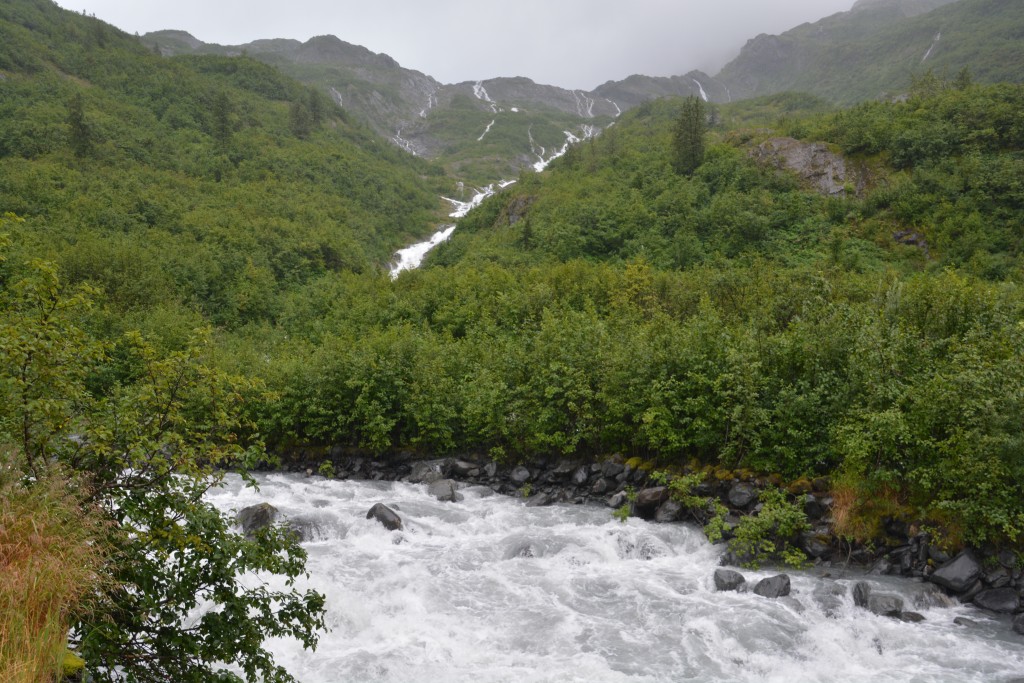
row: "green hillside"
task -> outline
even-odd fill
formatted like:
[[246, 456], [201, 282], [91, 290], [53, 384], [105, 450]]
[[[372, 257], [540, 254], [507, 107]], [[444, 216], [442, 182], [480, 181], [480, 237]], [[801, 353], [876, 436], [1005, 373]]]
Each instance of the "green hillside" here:
[[760, 36], [748, 42], [738, 57], [723, 68], [716, 78], [727, 85], [735, 99], [786, 91], [808, 92], [845, 105], [867, 100], [904, 94], [916, 78], [930, 72], [949, 79], [966, 67], [975, 80], [983, 83], [1020, 82], [1024, 73], [1024, 55], [1019, 48], [1024, 37], [1024, 5], [1013, 0], [963, 0], [929, 3], [942, 6], [926, 11], [930, 6], [918, 7], [900, 0], [889, 0], [861, 6], [811, 24], [805, 24], [777, 36]]
[[140, 46], [137, 40], [97, 20], [61, 11], [51, 3], [18, 1], [0, 6], [0, 210], [26, 219], [15, 227], [15, 257], [42, 256], [59, 262], [68, 278], [101, 286], [112, 304], [125, 311], [144, 311], [159, 305], [199, 311], [214, 323], [230, 325], [278, 316], [287, 293], [331, 272], [375, 270], [384, 266], [397, 248], [430, 231], [447, 207], [438, 197], [453, 187], [439, 168], [406, 155], [372, 134], [319, 94], [255, 60], [212, 56], [163, 59]]

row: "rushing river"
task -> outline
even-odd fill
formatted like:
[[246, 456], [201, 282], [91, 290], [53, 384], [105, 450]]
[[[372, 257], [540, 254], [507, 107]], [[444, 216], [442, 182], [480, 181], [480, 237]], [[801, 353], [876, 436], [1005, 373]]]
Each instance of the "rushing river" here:
[[[659, 525], [634, 519], [621, 524], [602, 506], [525, 507], [521, 500], [494, 495], [486, 488], [465, 488], [462, 503], [441, 503], [428, 496], [422, 484], [333, 481], [289, 475], [259, 476], [260, 491], [245, 488], [236, 476], [210, 497], [219, 508], [231, 510], [266, 501], [314, 531], [308, 543], [310, 585], [326, 594], [329, 630], [313, 654], [286, 640], [271, 643], [279, 662], [305, 683], [429, 682], [458, 683], [770, 682], [1008, 683], [1024, 677], [1024, 638], [1011, 632], [1008, 621], [965, 606], [950, 608], [919, 606], [921, 584], [872, 577], [878, 589], [898, 593], [927, 620], [916, 624], [873, 615], [853, 605], [849, 588], [864, 577], [834, 572], [846, 594], [827, 611], [822, 601], [822, 589], [836, 584], [813, 573], [792, 572], [793, 596], [774, 601], [749, 593], [716, 593], [712, 578], [722, 548], [708, 544], [699, 530], [683, 525]], [[394, 507], [404, 519], [405, 530], [390, 532], [364, 514], [377, 501]], [[749, 583], [775, 572], [745, 572]], [[954, 625], [955, 617], [969, 617], [975, 626]]]

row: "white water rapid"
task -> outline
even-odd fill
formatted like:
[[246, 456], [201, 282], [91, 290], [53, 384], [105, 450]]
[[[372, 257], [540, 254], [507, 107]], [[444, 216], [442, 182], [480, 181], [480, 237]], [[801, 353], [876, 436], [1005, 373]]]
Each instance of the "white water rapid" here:
[[[391, 278], [395, 279], [402, 271], [418, 268], [428, 252], [448, 239], [457, 227], [453, 224], [445, 224], [427, 240], [412, 245], [396, 252], [394, 261], [390, 271]], [[515, 180], [503, 180], [499, 182], [477, 190], [475, 195], [468, 201], [464, 202], [446, 197], [441, 197], [452, 204], [454, 209], [449, 215], [450, 218], [461, 218], [497, 191], [515, 183]]]
[[566, 154], [571, 145], [594, 137], [597, 133], [597, 129], [593, 126], [587, 125], [583, 125], [581, 128], [582, 139], [570, 131], [562, 131], [566, 136], [566, 141], [563, 146], [547, 157], [545, 157], [545, 148], [536, 144], [532, 136], [532, 132], [528, 131], [530, 144], [534, 155], [538, 157], [538, 161], [531, 166], [537, 172], [542, 172], [556, 159]]
[[938, 32], [934, 38], [930, 46], [922, 58], [921, 63], [924, 63], [930, 56], [935, 48], [941, 40], [941, 32]]
[[[875, 615], [853, 606], [849, 588], [861, 577], [837, 573], [837, 581], [792, 571], [793, 596], [774, 601], [749, 593], [715, 592], [712, 577], [721, 550], [689, 526], [615, 521], [606, 507], [561, 505], [528, 509], [520, 499], [492, 495], [488, 488], [465, 488], [462, 503], [440, 503], [427, 494], [424, 484], [336, 481], [272, 473], [259, 476], [260, 492], [247, 488], [233, 475], [225, 487], [211, 493], [211, 501], [225, 512], [266, 501], [310, 531], [307, 585], [325, 593], [329, 631], [313, 654], [287, 639], [269, 642], [276, 659], [304, 683], [574, 683], [1006, 683], [1024, 675], [1024, 640], [1010, 631], [1007, 621], [968, 607], [912, 607], [927, 619], [915, 624]], [[364, 515], [377, 502], [392, 506], [404, 520], [404, 530], [390, 531]], [[913, 604], [919, 584], [891, 579], [883, 586]], [[846, 588], [827, 617], [823, 589]], [[970, 617], [975, 626], [953, 625], [957, 616]], [[749, 582], [776, 572], [745, 572]], [[271, 577], [271, 588], [285, 588]]]
[[709, 102], [708, 96], [699, 80], [692, 78], [693, 82], [698, 86], [700, 96], [704, 102]]

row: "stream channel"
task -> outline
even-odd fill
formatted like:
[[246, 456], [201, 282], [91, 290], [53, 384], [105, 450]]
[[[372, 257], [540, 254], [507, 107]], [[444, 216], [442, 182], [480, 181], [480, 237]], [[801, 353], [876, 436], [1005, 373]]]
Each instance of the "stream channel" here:
[[[270, 642], [278, 661], [304, 683], [404, 683], [643, 682], [1000, 683], [1024, 680], [1024, 638], [1012, 632], [1008, 620], [969, 606], [939, 607], [928, 601], [924, 583], [841, 571], [791, 571], [792, 596], [773, 600], [747, 592], [717, 592], [712, 578], [724, 548], [709, 544], [698, 527], [614, 519], [607, 507], [596, 505], [529, 507], [520, 499], [496, 495], [483, 486], [463, 489], [461, 503], [437, 502], [422, 485], [384, 482], [336, 481], [286, 474], [258, 475], [259, 491], [245, 487], [235, 474], [209, 498], [225, 512], [267, 501], [307, 530], [309, 585], [326, 594], [328, 632], [312, 654], [291, 640]], [[898, 594], [926, 620], [913, 624], [873, 614], [852, 604], [852, 585], [865, 579], [876, 589]], [[404, 530], [389, 531], [365, 514], [376, 502], [392, 506], [404, 520]], [[744, 571], [749, 585], [779, 570]]]

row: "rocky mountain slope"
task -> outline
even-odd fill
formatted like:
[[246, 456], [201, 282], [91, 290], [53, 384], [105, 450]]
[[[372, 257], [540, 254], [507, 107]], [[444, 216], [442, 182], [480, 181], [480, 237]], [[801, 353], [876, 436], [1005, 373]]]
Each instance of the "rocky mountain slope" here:
[[950, 77], [966, 66], [978, 82], [1020, 82], [1024, 76], [1024, 52], [1019, 48], [1024, 31], [1024, 3], [1014, 0], [859, 0], [849, 12], [839, 13], [812, 24], [805, 24], [779, 35], [760, 35], [746, 43], [739, 56], [723, 68], [716, 78], [737, 100], [786, 91], [806, 91], [842, 105], [904, 93], [914, 79], [929, 72]]
[[670, 78], [634, 76], [619, 82], [609, 82], [592, 92], [539, 84], [525, 77], [497, 78], [476, 82], [444, 84], [420, 72], [403, 67], [388, 55], [375, 53], [332, 36], [317, 36], [305, 42], [293, 40], [259, 40], [244, 45], [227, 46], [205, 43], [183, 31], [160, 31], [143, 35], [142, 42], [166, 56], [194, 54], [247, 55], [276, 66], [287, 74], [325, 90], [343, 108], [358, 115], [382, 135], [411, 153], [440, 160], [453, 172], [474, 183], [519, 173], [519, 169], [542, 163], [563, 147], [570, 135], [581, 140], [612, 122], [618, 115], [636, 105], [656, 97], [693, 95], [724, 102], [729, 95], [701, 71]]
[[339, 105], [368, 123], [377, 132], [408, 152], [440, 161], [449, 172], [473, 184], [485, 184], [545, 162], [562, 149], [567, 140], [585, 138], [600, 131], [622, 113], [645, 102], [663, 97], [694, 95], [719, 104], [787, 91], [809, 92], [841, 105], [906, 93], [914, 78], [932, 72], [949, 78], [966, 66], [977, 82], [1021, 81], [1024, 70], [1024, 53], [1018, 48], [1024, 32], [1024, 3], [1014, 0], [858, 0], [851, 9], [777, 35], [759, 35], [745, 45], [738, 56], [714, 77], [700, 71], [669, 77], [634, 75], [620, 81], [609, 81], [589, 92], [539, 84], [523, 76], [445, 85], [420, 72], [405, 68], [389, 57], [328, 35], [306, 40], [260, 40], [237, 46], [210, 45], [182, 31], [161, 31], [144, 35], [142, 41], [165, 56], [193, 54], [250, 55], [330, 94]]

